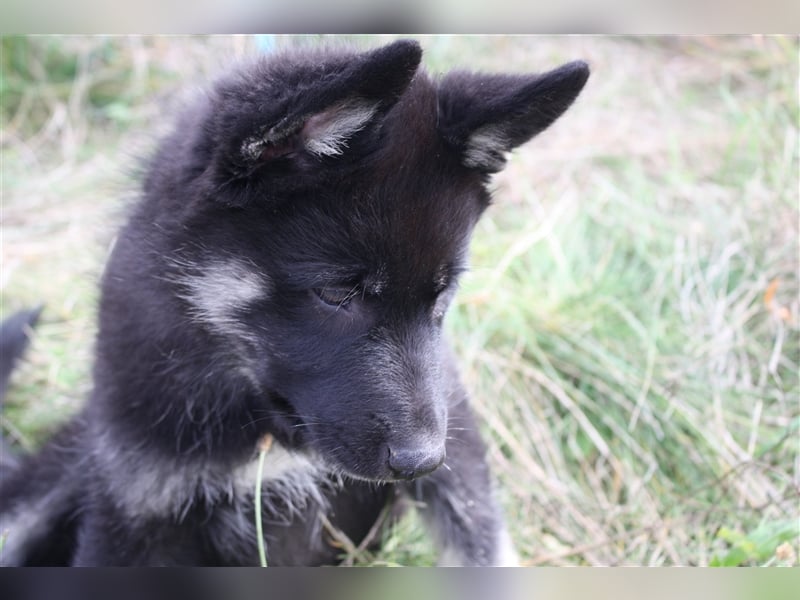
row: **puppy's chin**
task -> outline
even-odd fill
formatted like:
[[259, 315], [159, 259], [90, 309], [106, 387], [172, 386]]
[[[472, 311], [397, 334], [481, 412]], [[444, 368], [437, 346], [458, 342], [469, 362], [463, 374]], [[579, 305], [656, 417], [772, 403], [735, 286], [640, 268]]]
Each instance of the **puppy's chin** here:
[[424, 475], [410, 479], [399, 478], [388, 473], [383, 476], [365, 476], [352, 471], [343, 469], [340, 467], [335, 467], [336, 472], [341, 476], [350, 479], [370, 483], [377, 485], [385, 485], [411, 481], [426, 476]]
[[381, 469], [379, 464], [358, 464], [355, 458], [344, 453], [342, 445], [328, 445], [320, 443], [312, 435], [308, 441], [308, 447], [331, 475], [346, 480], [352, 480], [378, 484], [385, 484], [395, 482], [388, 467]]
[[378, 485], [384, 485], [402, 483], [409, 483], [423, 479], [433, 474], [433, 472], [429, 472], [424, 474], [414, 476], [410, 478], [402, 478], [395, 476], [388, 476], [381, 478], [366, 478], [346, 473], [345, 475], [350, 478], [356, 480], [368, 482]]

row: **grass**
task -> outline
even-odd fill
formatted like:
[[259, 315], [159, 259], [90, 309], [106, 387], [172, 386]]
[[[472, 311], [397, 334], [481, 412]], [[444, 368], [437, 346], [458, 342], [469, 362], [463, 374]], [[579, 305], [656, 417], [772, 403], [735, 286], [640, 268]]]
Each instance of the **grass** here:
[[261, 501], [262, 492], [263, 470], [266, 458], [272, 443], [272, 436], [268, 435], [259, 443], [258, 452], [258, 462], [254, 486], [254, 517], [257, 545], [259, 557], [259, 565], [262, 567], [267, 567], [265, 541], [263, 533]]
[[[495, 178], [496, 202], [479, 226], [472, 246], [472, 267], [447, 323], [489, 443], [490, 458], [515, 541], [526, 565], [797, 565], [800, 518], [800, 292], [798, 284], [798, 39], [755, 37], [644, 38], [440, 37], [422, 38], [428, 67], [437, 73], [455, 66], [522, 71], [542, 69], [576, 57], [590, 60], [594, 75], [577, 105], [551, 130], [515, 154], [508, 169]], [[149, 148], [181, 86], [204, 79], [230, 60], [257, 48], [253, 38], [3, 38], [2, 43], [3, 192], [1, 301], [3, 314], [44, 300], [47, 308], [26, 361], [17, 372], [2, 420], [3, 431], [24, 447], [34, 447], [81, 403], [88, 390], [97, 278], [132, 183], [129, 164]], [[432, 545], [413, 515], [385, 534], [383, 550], [352, 557], [355, 564], [433, 564]], [[316, 43], [316, 38], [278, 38], [276, 45]]]

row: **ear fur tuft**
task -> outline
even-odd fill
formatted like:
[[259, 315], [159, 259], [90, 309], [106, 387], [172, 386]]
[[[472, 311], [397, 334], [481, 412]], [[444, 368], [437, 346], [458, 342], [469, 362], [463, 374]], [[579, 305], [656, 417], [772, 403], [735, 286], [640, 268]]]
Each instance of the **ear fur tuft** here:
[[348, 146], [348, 139], [367, 126], [378, 111], [378, 102], [372, 102], [359, 98], [351, 98], [308, 117], [305, 123], [301, 120], [288, 124], [283, 123], [260, 134], [246, 138], [241, 147], [241, 153], [248, 160], [252, 161], [273, 159], [303, 148], [315, 156], [340, 156]]
[[348, 139], [366, 127], [380, 112], [388, 110], [402, 94], [411, 82], [420, 63], [422, 50], [418, 43], [412, 40], [400, 40], [391, 44], [352, 58], [349, 63], [339, 67], [332, 65], [330, 72], [319, 78], [319, 83], [302, 85], [302, 94], [293, 105], [288, 105], [287, 110], [276, 123], [262, 125], [259, 131], [246, 137], [240, 145], [240, 154], [248, 162], [263, 162], [302, 150], [319, 157], [341, 155], [348, 146]]
[[458, 72], [446, 76], [442, 81], [439, 95], [440, 131], [444, 138], [462, 157], [462, 162], [465, 166], [488, 173], [497, 172], [505, 165], [507, 153], [547, 128], [569, 108], [585, 85], [589, 75], [589, 67], [584, 61], [575, 61], [543, 74], [522, 76], [518, 75], [492, 75]]

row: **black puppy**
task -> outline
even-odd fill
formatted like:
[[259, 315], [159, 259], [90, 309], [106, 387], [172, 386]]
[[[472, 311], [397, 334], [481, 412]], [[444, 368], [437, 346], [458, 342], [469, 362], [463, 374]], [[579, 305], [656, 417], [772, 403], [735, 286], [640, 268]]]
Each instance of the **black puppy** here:
[[491, 489], [484, 448], [440, 326], [466, 262], [470, 233], [489, 201], [487, 178], [503, 167], [506, 153], [546, 128], [569, 107], [588, 79], [586, 63], [574, 62], [542, 75], [488, 75], [459, 72], [434, 80], [418, 69], [422, 52], [415, 41], [399, 41], [367, 53], [330, 49], [279, 55], [258, 61], [226, 78], [183, 115], [149, 164], [141, 198], [118, 238], [103, 279], [93, 392], [86, 409], [17, 470], [3, 475], [0, 526], [9, 532], [1, 556], [5, 564], [147, 565], [250, 565], [258, 563], [254, 510], [257, 445], [264, 436], [272, 436], [261, 487], [267, 557], [270, 565], [336, 563], [339, 551], [328, 543], [322, 523], [331, 524], [357, 543], [366, 536], [389, 499], [400, 491], [417, 499], [442, 553], [442, 564], [488, 565], [513, 563], [516, 558]]

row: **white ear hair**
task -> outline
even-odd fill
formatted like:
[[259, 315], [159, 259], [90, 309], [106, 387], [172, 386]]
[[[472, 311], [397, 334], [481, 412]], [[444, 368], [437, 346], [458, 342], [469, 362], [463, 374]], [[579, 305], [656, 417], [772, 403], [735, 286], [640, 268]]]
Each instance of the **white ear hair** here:
[[475, 130], [469, 137], [464, 148], [463, 163], [469, 168], [482, 168], [495, 171], [502, 169], [506, 162], [506, 158], [512, 147], [512, 143], [499, 125], [488, 125]]
[[347, 145], [348, 139], [367, 125], [377, 111], [378, 104], [361, 99], [350, 99], [309, 118], [303, 128], [303, 135], [305, 142], [305, 147], [312, 153], [322, 156], [330, 156], [342, 154]]

